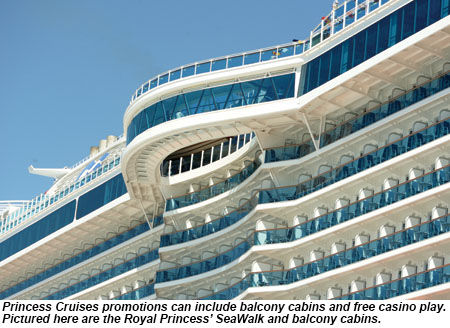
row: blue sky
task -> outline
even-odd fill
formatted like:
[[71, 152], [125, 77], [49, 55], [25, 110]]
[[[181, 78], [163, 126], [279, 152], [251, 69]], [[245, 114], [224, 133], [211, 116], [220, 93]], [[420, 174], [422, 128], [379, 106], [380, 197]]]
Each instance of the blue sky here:
[[332, 0], [243, 0], [216, 1], [212, 0], [168, 0], [162, 1], [140, 0], [0, 0], [0, 138], [1, 142], [0, 169], [0, 200], [15, 200], [30, 199], [49, 188], [51, 182], [49, 178], [30, 175], [26, 168], [31, 164], [37, 167], [69, 167], [90, 153], [88, 149], [110, 134], [119, 135], [123, 133], [123, 116], [131, 95], [141, 83], [166, 70], [196, 61], [289, 42], [294, 38], [306, 38], [310, 31], [331, 8]]

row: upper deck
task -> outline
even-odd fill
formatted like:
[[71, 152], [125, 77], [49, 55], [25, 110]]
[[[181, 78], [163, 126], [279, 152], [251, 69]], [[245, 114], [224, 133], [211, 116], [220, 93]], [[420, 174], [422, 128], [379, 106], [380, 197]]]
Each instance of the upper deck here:
[[223, 70], [269, 61], [275, 61], [279, 59], [305, 54], [328, 38], [348, 28], [358, 21], [370, 14], [378, 11], [379, 8], [390, 3], [395, 3], [397, 0], [345, 0], [340, 3], [335, 3], [331, 12], [327, 15], [322, 17], [321, 22], [311, 31], [309, 36], [302, 40], [293, 40], [293, 42], [265, 48], [205, 60], [178, 67], [160, 74], [148, 80], [139, 87], [132, 96], [130, 101], [130, 105], [149, 91], [167, 83], [196, 75]]

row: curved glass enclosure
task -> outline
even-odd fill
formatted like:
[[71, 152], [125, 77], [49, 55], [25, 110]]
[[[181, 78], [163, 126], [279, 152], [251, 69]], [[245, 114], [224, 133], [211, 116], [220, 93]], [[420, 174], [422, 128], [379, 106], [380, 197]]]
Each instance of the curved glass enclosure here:
[[135, 137], [148, 129], [165, 122], [186, 116], [230, 108], [243, 106], [267, 102], [294, 97], [294, 84], [295, 74], [288, 74], [226, 85], [217, 87], [204, 89], [178, 95], [158, 102], [144, 109], [132, 119], [131, 123], [127, 126], [127, 144], [129, 144]]

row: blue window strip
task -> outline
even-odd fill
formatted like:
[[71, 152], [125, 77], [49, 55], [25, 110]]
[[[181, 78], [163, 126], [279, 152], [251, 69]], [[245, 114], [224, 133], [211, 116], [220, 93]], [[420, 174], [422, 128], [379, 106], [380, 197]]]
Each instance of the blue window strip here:
[[78, 219], [90, 213], [115, 199], [123, 195], [127, 192], [126, 186], [121, 173], [114, 177], [79, 197], [76, 218]]
[[294, 97], [294, 85], [295, 73], [285, 75], [238, 83], [212, 88], [205, 89], [178, 95], [156, 103], [146, 108], [135, 116], [127, 128], [127, 144], [129, 144], [136, 136], [149, 129], [164, 122], [190, 115], [236, 107]]
[[[334, 78], [344, 73], [401, 41], [416, 33], [439, 20], [449, 15], [450, 9], [448, 4], [448, 0], [415, 0], [392, 13], [385, 18], [379, 21], [309, 62], [302, 67], [299, 95], [304, 95]], [[313, 40], [313, 44], [318, 42], [321, 40]], [[329, 65], [331, 61], [334, 65]]]
[[[101, 243], [54, 266], [46, 270], [39, 273], [34, 276], [15, 285], [1, 292], [0, 293], [0, 299], [4, 299], [25, 289], [53, 276], [82, 262], [87, 260], [124, 242], [130, 239], [149, 231], [149, 227], [147, 223], [143, 223], [124, 232]], [[163, 221], [162, 215], [154, 218], [153, 226], [155, 227], [161, 225]]]

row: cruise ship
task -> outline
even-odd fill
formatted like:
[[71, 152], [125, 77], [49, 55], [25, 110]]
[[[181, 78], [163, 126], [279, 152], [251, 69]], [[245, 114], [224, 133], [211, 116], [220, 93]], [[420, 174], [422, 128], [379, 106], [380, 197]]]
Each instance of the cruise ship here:
[[201, 61], [169, 70], [143, 83], [134, 93], [123, 117], [123, 137], [107, 136], [78, 164], [62, 168], [29, 168], [29, 172], [55, 179], [51, 189], [29, 201], [1, 201], [0, 206], [0, 299], [30, 300], [155, 300], [263, 300], [450, 299], [450, 135], [450, 0], [347, 0], [330, 3], [330, 12], [302, 39], [272, 47]]

